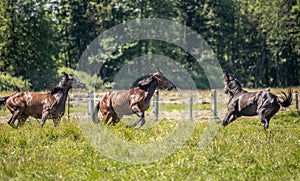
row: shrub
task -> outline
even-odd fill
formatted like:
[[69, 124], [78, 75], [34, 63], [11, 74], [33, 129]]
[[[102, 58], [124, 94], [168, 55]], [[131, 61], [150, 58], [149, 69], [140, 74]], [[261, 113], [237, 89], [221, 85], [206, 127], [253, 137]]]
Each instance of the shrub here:
[[7, 73], [2, 73], [1, 71], [0, 76], [0, 91], [16, 91], [16, 89], [24, 90], [28, 90], [30, 88], [31, 84], [29, 80], [23, 79], [23, 77], [13, 77], [11, 74]]
[[103, 81], [100, 77], [97, 77], [97, 75], [90, 76], [90, 75], [84, 72], [80, 71], [74, 71], [76, 70], [69, 68], [63, 67], [58, 70], [58, 74], [60, 75], [63, 73], [61, 72], [66, 72], [66, 73], [74, 75], [77, 78], [82, 82], [86, 84], [86, 87], [90, 90], [97, 89], [101, 89], [105, 88], [105, 84], [104, 86]]

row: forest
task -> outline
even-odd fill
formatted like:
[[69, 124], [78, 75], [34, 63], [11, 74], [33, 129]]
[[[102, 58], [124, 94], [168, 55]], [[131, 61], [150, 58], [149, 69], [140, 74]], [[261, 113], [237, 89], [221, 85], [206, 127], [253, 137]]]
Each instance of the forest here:
[[[17, 85], [20, 89], [43, 90], [49, 84], [57, 82], [62, 70], [76, 69], [79, 60], [83, 53], [91, 42], [106, 30], [131, 20], [149, 18], [158, 18], [175, 21], [192, 29], [202, 36], [212, 49], [223, 70], [235, 74], [245, 87], [253, 88], [264, 87], [277, 87], [298, 86], [300, 82], [300, 0], [187, 0], [57, 0], [1, 0], [0, 8], [0, 90], [14, 90]], [[150, 54], [157, 54], [169, 57], [182, 65], [191, 75], [199, 89], [209, 89], [208, 85], [204, 83], [206, 78], [201, 67], [195, 65], [195, 61], [189, 53], [176, 46], [161, 41], [149, 40], [143, 40], [126, 45], [106, 60], [104, 70], [98, 71], [102, 84], [96, 88], [109, 88], [117, 71], [125, 64], [137, 57]]]

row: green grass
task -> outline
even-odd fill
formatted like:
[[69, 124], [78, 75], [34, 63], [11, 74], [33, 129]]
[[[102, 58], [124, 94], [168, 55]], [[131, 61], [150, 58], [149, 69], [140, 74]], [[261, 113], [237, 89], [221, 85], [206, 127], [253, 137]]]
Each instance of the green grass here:
[[[185, 104], [160, 104], [159, 107], [162, 110], [168, 111], [181, 110], [189, 110], [189, 106], [191, 105]], [[210, 110], [211, 108], [211, 104], [193, 104], [193, 110]]]
[[[89, 144], [82, 134], [75, 119], [71, 121], [63, 120], [58, 128], [53, 128], [53, 122], [48, 119], [44, 128], [40, 128], [37, 121], [31, 120], [19, 129], [14, 129], [6, 124], [0, 124], [0, 164], [0, 180], [12, 179], [17, 180], [300, 180], [300, 174], [300, 125], [300, 118], [292, 112], [275, 115], [270, 124], [271, 135], [264, 132], [257, 117], [239, 119], [234, 122], [224, 129], [220, 128], [216, 136], [208, 146], [202, 149], [198, 146], [207, 123], [198, 122], [190, 138], [178, 151], [163, 159], [152, 163], [144, 164], [132, 164], [124, 162], [119, 162], [109, 158]], [[170, 133], [176, 126], [177, 122], [173, 121], [162, 120], [153, 127], [148, 129], [126, 129], [123, 121], [114, 127], [109, 127], [107, 130], [126, 142], [135, 143], [147, 143], [162, 139]]]

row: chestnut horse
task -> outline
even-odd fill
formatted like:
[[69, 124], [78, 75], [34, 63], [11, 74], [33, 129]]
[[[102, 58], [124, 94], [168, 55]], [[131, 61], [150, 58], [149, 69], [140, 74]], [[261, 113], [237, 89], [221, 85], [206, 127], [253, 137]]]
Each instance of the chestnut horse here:
[[40, 124], [42, 128], [47, 118], [53, 119], [54, 125], [56, 127], [60, 121], [62, 116], [64, 115], [65, 109], [65, 104], [69, 90], [73, 87], [76, 88], [85, 88], [85, 85], [75, 78], [70, 74], [67, 74], [63, 72], [62, 78], [58, 85], [52, 89], [50, 93], [23, 92], [18, 92], [11, 96], [0, 98], [1, 103], [5, 103], [7, 108], [9, 109], [12, 114], [12, 116], [8, 122], [8, 124], [15, 128], [14, 123], [17, 118], [18, 120], [18, 128], [22, 124], [24, 124], [27, 118], [30, 116], [41, 119]]
[[114, 90], [106, 93], [96, 106], [93, 113], [93, 119], [94, 123], [99, 123], [98, 116], [98, 112], [100, 108], [103, 117], [102, 120], [105, 124], [108, 123], [109, 119], [112, 118], [112, 120], [108, 125], [114, 125], [119, 122], [121, 118], [125, 115], [130, 115], [135, 114], [140, 118], [136, 122], [126, 127], [135, 127], [140, 121], [141, 123], [140, 128], [145, 124], [144, 113], [149, 107], [151, 98], [157, 87], [159, 86], [169, 90], [171, 89], [171, 83], [158, 68], [157, 72], [150, 74], [148, 78], [139, 82], [138, 87], [134, 87], [128, 90]]
[[224, 75], [225, 82], [225, 86], [224, 90], [225, 94], [230, 94], [230, 97], [228, 105], [228, 110], [226, 115], [223, 121], [223, 125], [224, 127], [239, 117], [244, 116], [252, 116], [259, 115], [262, 125], [265, 130], [268, 128], [270, 119], [277, 113], [281, 106], [286, 107], [290, 106], [292, 101], [292, 91], [293, 90], [289, 89], [287, 94], [283, 91], [281, 97], [282, 101], [275, 95], [268, 91], [250, 92], [243, 90], [240, 83], [236, 80], [234, 75], [226, 73]]

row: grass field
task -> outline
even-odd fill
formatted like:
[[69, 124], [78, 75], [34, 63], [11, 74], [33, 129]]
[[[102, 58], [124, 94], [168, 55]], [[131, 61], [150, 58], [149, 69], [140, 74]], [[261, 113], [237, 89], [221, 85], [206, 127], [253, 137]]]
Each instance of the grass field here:
[[[278, 114], [271, 120], [270, 127], [271, 133], [266, 134], [257, 117], [239, 119], [224, 129], [221, 127], [217, 134], [209, 145], [202, 150], [198, 144], [203, 135], [203, 131], [206, 127], [206, 122], [197, 121], [192, 136], [175, 152], [169, 156], [158, 161], [146, 164], [132, 164], [124, 162], [119, 162], [109, 158], [100, 151], [96, 149], [86, 140], [78, 126], [78, 122], [74, 118], [70, 121], [63, 120], [58, 128], [53, 128], [53, 121], [47, 121], [44, 128], [40, 128], [37, 121], [31, 120], [19, 129], [14, 129], [6, 124], [0, 124], [0, 151], [1, 155], [0, 162], [0, 180], [7, 180], [11, 179], [18, 180], [300, 180], [300, 118], [290, 111], [283, 114]], [[115, 127], [110, 127], [106, 129], [127, 142], [139, 142], [146, 143], [161, 139], [179, 123], [175, 121], [161, 120], [158, 125], [149, 129], [127, 129], [122, 122]]]

